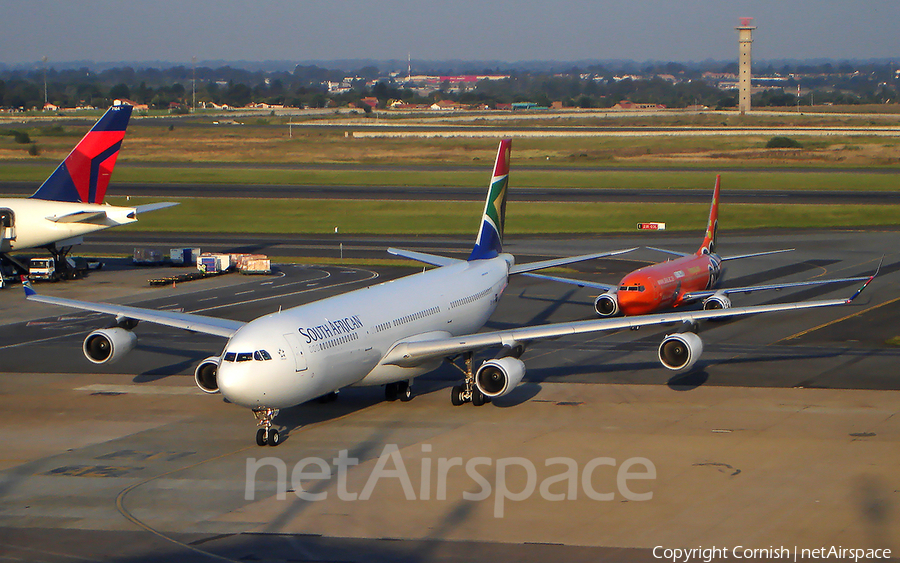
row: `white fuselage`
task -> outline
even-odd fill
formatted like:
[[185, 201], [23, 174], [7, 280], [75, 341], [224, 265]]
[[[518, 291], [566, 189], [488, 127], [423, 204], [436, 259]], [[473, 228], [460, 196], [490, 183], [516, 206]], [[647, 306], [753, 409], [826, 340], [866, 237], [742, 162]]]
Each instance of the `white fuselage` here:
[[442, 361], [407, 368], [379, 363], [396, 342], [470, 334], [480, 329], [492, 314], [507, 284], [509, 270], [515, 261], [511, 255], [503, 254], [497, 258], [452, 264], [261, 317], [243, 326], [226, 344], [217, 375], [219, 389], [229, 401], [248, 407], [286, 408], [350, 385], [378, 385], [411, 379], [438, 367]]
[[[0, 203], [0, 211], [7, 210], [12, 211], [14, 223], [11, 228], [0, 228], [0, 252], [9, 252], [43, 247], [58, 242], [74, 239], [93, 232], [137, 221], [134, 207], [118, 207], [102, 204], [75, 203], [23, 198], [1, 198]], [[104, 216], [98, 216], [82, 221], [51, 220], [80, 213], [82, 217], [103, 212]]]

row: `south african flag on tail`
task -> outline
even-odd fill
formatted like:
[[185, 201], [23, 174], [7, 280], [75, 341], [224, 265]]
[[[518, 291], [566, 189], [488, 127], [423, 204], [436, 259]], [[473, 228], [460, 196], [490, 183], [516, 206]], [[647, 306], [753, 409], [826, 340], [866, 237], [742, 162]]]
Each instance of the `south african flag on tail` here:
[[492, 177], [489, 188], [481, 224], [473, 251], [468, 259], [470, 261], [474, 260], [494, 258], [502, 252], [502, 240], [504, 229], [511, 143], [511, 139], [503, 139], [500, 143]]

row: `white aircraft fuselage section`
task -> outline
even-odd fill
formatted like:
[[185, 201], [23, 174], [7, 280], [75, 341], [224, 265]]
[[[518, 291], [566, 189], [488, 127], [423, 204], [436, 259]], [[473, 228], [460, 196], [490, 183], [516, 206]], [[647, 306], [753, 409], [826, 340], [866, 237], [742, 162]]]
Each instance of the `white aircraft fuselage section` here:
[[261, 317], [241, 328], [227, 343], [217, 374], [220, 392], [230, 401], [248, 407], [287, 408], [350, 385], [378, 385], [411, 379], [439, 367], [441, 359], [411, 367], [380, 364], [381, 360], [397, 342], [470, 334], [480, 329], [492, 314], [507, 284], [509, 269], [515, 263], [512, 255], [502, 254], [497, 258], [452, 264]]
[[[10, 210], [13, 215], [14, 224], [12, 230], [15, 238], [6, 238], [7, 234], [1, 233], [3, 237], [0, 243], [0, 252], [8, 252], [42, 247], [60, 241], [81, 236], [111, 227], [136, 222], [136, 209], [132, 207], [118, 207], [102, 204], [75, 203], [26, 198], [1, 198], [0, 203], [0, 210]], [[81, 216], [83, 221], [71, 220]]]

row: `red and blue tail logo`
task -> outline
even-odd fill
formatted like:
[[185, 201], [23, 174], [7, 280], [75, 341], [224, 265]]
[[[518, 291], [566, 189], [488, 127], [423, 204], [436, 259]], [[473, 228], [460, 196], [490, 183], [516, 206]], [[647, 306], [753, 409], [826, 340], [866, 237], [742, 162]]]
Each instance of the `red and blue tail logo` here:
[[82, 203], [102, 203], [108, 186], [133, 108], [129, 104], [112, 107], [107, 111], [67, 157], [31, 197], [37, 199]]

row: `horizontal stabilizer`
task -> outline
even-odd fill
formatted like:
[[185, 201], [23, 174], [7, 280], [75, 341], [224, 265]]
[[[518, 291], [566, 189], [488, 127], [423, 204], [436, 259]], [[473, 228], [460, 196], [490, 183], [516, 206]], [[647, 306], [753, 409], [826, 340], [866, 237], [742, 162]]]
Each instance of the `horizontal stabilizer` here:
[[394, 248], [388, 248], [387, 253], [431, 265], [438, 266], [444, 266], [463, 261], [458, 259], [436, 255], [425, 253]]
[[517, 264], [511, 267], [510, 271], [510, 275], [534, 271], [547, 268], [561, 266], [588, 260], [619, 255], [633, 251], [637, 249], [637, 247], [632, 248], [607, 252], [554, 259], [524, 264]]
[[95, 223], [103, 220], [107, 218], [107, 213], [104, 211], [80, 211], [63, 215], [46, 217], [46, 220], [57, 223]]
[[177, 202], [159, 202], [155, 203], [137, 206], [135, 208], [136, 213], [138, 214], [146, 213], [175, 206], [180, 204]]

